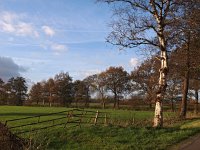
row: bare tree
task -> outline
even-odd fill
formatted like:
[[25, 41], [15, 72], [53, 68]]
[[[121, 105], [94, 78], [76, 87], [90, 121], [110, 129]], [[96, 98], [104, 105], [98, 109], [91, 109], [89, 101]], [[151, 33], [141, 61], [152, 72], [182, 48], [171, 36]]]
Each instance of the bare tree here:
[[156, 97], [155, 104], [156, 102], [155, 110], [154, 123], [154, 127], [163, 127], [163, 118], [162, 99], [164, 95], [167, 86], [166, 82], [166, 78], [168, 71], [168, 58], [167, 49], [169, 41], [175, 36], [176, 32], [172, 32], [171, 25], [175, 23], [176, 19], [176, 0], [98, 0], [105, 2], [114, 4], [116, 8], [114, 12], [115, 17], [113, 23], [112, 21], [112, 26], [113, 30], [108, 37], [108, 42], [113, 43], [111, 44], [117, 45], [124, 48], [132, 48], [144, 45], [151, 45], [160, 52], [160, 57], [157, 58], [161, 61], [161, 66], [159, 70], [160, 74], [159, 79], [159, 87], [156, 93]]
[[74, 91], [74, 98], [76, 105], [77, 108], [78, 106], [78, 102], [83, 101], [85, 102], [85, 107], [88, 107], [89, 105], [89, 99], [90, 97], [89, 92], [89, 88], [87, 84], [83, 79], [83, 81], [77, 80], [73, 83]]
[[142, 94], [145, 95], [145, 98], [151, 109], [153, 101], [155, 99], [156, 89], [158, 84], [157, 83], [157, 79], [159, 75], [158, 68], [160, 67], [158, 63], [158, 60], [153, 57], [151, 58], [146, 60], [139, 66], [133, 71], [131, 72], [131, 76], [132, 80], [135, 85], [135, 86], [134, 90], [141, 91]]
[[168, 86], [166, 90], [166, 95], [165, 95], [167, 99], [168, 100], [169, 100], [171, 104], [170, 103], [171, 107], [171, 111], [174, 112], [176, 107], [175, 108], [176, 104], [177, 98], [180, 93], [181, 89], [181, 81], [179, 77], [178, 79], [175, 75], [174, 77], [171, 73], [168, 74], [170, 74], [168, 78], [168, 83], [167, 81]]
[[31, 87], [29, 94], [30, 99], [31, 103], [34, 102], [36, 102], [37, 106], [38, 105], [42, 98], [42, 87], [40, 82], [39, 82], [35, 84]]
[[103, 73], [93, 75], [93, 81], [90, 83], [92, 83], [92, 87], [95, 92], [97, 92], [98, 95], [101, 100], [102, 106], [104, 110], [106, 103], [105, 98], [106, 100], [106, 96], [107, 90], [106, 85], [107, 81], [106, 83], [106, 77], [104, 72], [101, 72]]
[[67, 73], [63, 72], [58, 73], [60, 74], [56, 74], [54, 78], [56, 91], [56, 95], [58, 98], [60, 102], [63, 106], [67, 106], [67, 107], [71, 104], [73, 97], [73, 92], [72, 92], [73, 90], [72, 77], [66, 72]]
[[56, 91], [55, 82], [53, 78], [49, 78], [46, 83], [46, 85], [48, 96], [49, 107], [51, 107], [53, 102], [54, 105], [54, 100], [55, 98], [54, 97], [56, 93]]
[[129, 77], [127, 72], [125, 71], [123, 67], [109, 67], [106, 71], [101, 73], [101, 75], [105, 77], [106, 87], [108, 90], [109, 91], [114, 95], [114, 108], [119, 108], [119, 102], [120, 96], [121, 98], [124, 92], [125, 89], [126, 91], [126, 85], [129, 81]]

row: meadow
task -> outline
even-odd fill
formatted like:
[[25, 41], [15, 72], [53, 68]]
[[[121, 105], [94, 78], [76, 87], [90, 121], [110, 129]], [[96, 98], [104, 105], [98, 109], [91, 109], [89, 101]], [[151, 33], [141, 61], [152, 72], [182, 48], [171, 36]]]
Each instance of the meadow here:
[[[92, 149], [117, 149], [122, 150], [133, 149], [137, 150], [145, 149], [143, 150], [156, 149], [169, 149], [173, 145], [199, 132], [200, 132], [200, 122], [198, 119], [194, 119], [183, 121], [181, 121], [165, 124], [164, 128], [159, 129], [155, 129], [151, 127], [152, 125], [151, 121], [153, 117], [153, 111], [143, 111], [121, 110], [106, 109], [104, 110], [99, 110], [99, 112], [104, 112], [108, 114], [108, 124], [81, 124], [81, 126], [73, 127], [67, 125], [64, 129], [63, 125], [45, 129], [46, 130], [40, 130], [36, 132], [31, 132], [24, 134], [18, 135], [24, 138], [29, 139], [31, 142], [30, 149], [75, 149], [81, 149], [85, 150]], [[0, 120], [3, 124], [7, 120], [20, 118], [47, 114], [70, 110], [73, 108], [55, 107], [39, 107], [17, 106], [0, 106]], [[27, 123], [36, 121], [35, 118], [30, 118], [30, 119], [18, 122], [8, 122], [7, 126], [15, 126], [19, 124]], [[177, 114], [169, 112], [165, 112], [164, 115], [166, 123], [171, 118], [173, 121]], [[49, 116], [44, 116], [40, 121], [43, 119], [51, 119], [63, 116], [65, 114], [56, 114]], [[96, 109], [85, 109], [87, 110], [96, 112]], [[48, 124], [43, 123], [38, 125], [41, 127]], [[18, 130], [27, 130], [27, 128], [21, 128]], [[13, 130], [14, 134], [17, 130]]]

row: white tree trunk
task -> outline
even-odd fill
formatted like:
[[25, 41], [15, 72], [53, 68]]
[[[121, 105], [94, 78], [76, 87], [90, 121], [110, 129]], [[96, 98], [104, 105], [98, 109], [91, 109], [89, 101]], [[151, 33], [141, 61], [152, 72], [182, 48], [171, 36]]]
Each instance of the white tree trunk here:
[[167, 52], [165, 51], [161, 51], [161, 67], [159, 71], [160, 71], [159, 84], [159, 88], [157, 92], [156, 99], [155, 112], [154, 121], [154, 125], [152, 126], [157, 127], [162, 127], [163, 125], [163, 114], [162, 101], [164, 93], [166, 89], [167, 84], [166, 83], [166, 77], [168, 68], [167, 57]]
[[[158, 90], [156, 94], [155, 108], [154, 123], [153, 127], [162, 127], [163, 125], [163, 114], [162, 101], [167, 85], [166, 81], [166, 77], [168, 70], [168, 62], [166, 46], [164, 34], [163, 30], [163, 26], [161, 24], [159, 27], [159, 35], [160, 51], [161, 49], [160, 54], [161, 67], [159, 71], [160, 73], [159, 81], [159, 85]], [[160, 21], [159, 23], [161, 23]]]
[[154, 124], [154, 127], [159, 127], [163, 125], [163, 113], [161, 112], [163, 112], [161, 97], [158, 97], [162, 95], [157, 95], [157, 98], [155, 108]]

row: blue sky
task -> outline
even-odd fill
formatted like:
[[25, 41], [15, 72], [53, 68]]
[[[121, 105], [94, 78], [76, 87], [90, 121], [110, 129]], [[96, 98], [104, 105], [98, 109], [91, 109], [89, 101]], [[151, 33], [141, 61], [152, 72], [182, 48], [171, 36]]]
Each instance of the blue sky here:
[[16, 0], [5, 0], [0, 2], [0, 76], [5, 79], [11, 76], [21, 75], [30, 81], [37, 82], [52, 77], [61, 71], [68, 72], [72, 76], [74, 80], [78, 79], [82, 79], [89, 75], [103, 71], [110, 66], [123, 66], [127, 71], [131, 71], [139, 62], [138, 54], [137, 56], [133, 50], [118, 51], [118, 48], [111, 45], [104, 40], [111, 30], [108, 25], [112, 14], [111, 9], [107, 4], [95, 3], [95, 0]]

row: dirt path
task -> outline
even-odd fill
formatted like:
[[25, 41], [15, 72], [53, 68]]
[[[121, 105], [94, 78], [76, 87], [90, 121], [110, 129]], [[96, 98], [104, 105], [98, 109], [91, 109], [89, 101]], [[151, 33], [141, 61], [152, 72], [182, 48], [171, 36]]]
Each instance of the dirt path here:
[[200, 134], [196, 134], [198, 135], [192, 137], [188, 139], [183, 141], [177, 145], [176, 145], [169, 149], [172, 150], [200, 150]]

